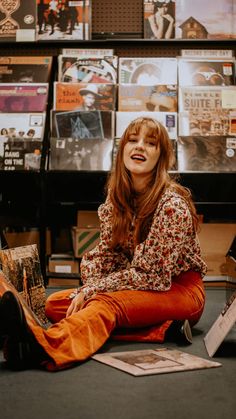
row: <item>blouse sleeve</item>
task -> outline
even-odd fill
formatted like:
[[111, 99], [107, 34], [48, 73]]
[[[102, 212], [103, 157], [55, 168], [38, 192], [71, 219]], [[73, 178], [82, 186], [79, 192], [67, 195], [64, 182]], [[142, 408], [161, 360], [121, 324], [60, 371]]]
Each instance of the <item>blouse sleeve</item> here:
[[[183, 264], [182, 254], [185, 243], [193, 234], [192, 217], [186, 203], [182, 198], [174, 196], [164, 202], [162, 206], [158, 208], [154, 216], [151, 228], [145, 241], [141, 243], [135, 248], [134, 255], [129, 267], [123, 267], [119, 270], [113, 270], [109, 269], [109, 273], [102, 275], [87, 286], [81, 287], [86, 299], [99, 292], [110, 292], [127, 289], [134, 290], [151, 290], [164, 291], [169, 289], [171, 285], [171, 278], [177, 266]], [[111, 260], [109, 257], [108, 261], [110, 264]], [[184, 266], [180, 270], [184, 270]]]

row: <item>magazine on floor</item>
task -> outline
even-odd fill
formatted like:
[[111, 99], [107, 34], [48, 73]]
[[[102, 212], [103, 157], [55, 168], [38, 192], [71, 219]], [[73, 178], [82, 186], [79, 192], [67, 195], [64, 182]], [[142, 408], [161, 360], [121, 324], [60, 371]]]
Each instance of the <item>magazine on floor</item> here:
[[148, 375], [170, 373], [208, 368], [213, 368], [222, 366], [219, 362], [215, 362], [184, 352], [175, 349], [165, 348], [162, 348], [155, 349], [147, 349], [130, 351], [120, 352], [115, 352], [99, 353], [92, 356], [92, 359], [135, 376], [143, 376]]

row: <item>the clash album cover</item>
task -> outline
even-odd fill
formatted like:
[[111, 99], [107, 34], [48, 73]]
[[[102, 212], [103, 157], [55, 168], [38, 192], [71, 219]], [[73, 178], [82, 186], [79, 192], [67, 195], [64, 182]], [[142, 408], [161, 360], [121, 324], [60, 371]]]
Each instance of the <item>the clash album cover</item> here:
[[72, 83], [54, 82], [54, 104], [53, 108], [56, 110], [103, 110], [107, 111], [116, 109], [116, 85], [108, 83], [100, 84], [102, 83]]

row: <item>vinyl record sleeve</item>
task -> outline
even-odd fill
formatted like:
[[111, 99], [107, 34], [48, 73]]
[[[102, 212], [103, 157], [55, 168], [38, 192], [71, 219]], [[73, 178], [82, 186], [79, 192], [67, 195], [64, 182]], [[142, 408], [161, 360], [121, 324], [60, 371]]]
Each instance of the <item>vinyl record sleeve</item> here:
[[232, 37], [233, 25], [233, 4], [232, 0], [207, 0], [209, 1], [201, 0], [190, 1], [188, 0], [176, 1], [176, 38], [189, 39], [228, 39]]
[[25, 170], [39, 171], [40, 169], [42, 149], [43, 144], [41, 139], [34, 139], [18, 137], [13, 138], [11, 137], [0, 137], [0, 170], [8, 170], [12, 171]]
[[10, 83], [12, 84], [4, 83], [0, 83], [0, 112], [41, 112], [46, 111], [47, 104], [48, 100], [48, 83], [41, 84], [29, 83]]
[[63, 82], [72, 82], [95, 83], [117, 83], [117, 65], [118, 61], [117, 56], [100, 57], [92, 58], [79, 58], [73, 55], [71, 57], [67, 56], [59, 55], [58, 60], [58, 81]]
[[225, 60], [199, 59], [185, 59], [179, 58], [178, 63], [178, 74], [179, 86], [227, 86], [235, 84], [235, 61], [233, 58], [230, 60]]
[[114, 111], [69, 111], [65, 112], [57, 111], [51, 111], [51, 127], [52, 137], [61, 138], [83, 138], [106, 139], [112, 139], [114, 136]]
[[165, 127], [171, 139], [177, 139], [177, 113], [173, 112], [120, 112], [119, 110], [116, 114], [116, 137], [120, 138], [130, 122], [139, 117], [148, 117], [153, 118], [162, 123]]
[[179, 172], [236, 172], [236, 137], [221, 137], [217, 136], [213, 137], [208, 137], [198, 136], [196, 137], [179, 137], [177, 144], [178, 168]]
[[15, 137], [30, 138], [43, 139], [45, 126], [45, 122], [46, 112], [40, 113], [0, 113], [0, 127], [1, 125], [0, 134], [0, 138], [5, 136], [10, 137]]
[[123, 84], [132, 83], [142, 85], [150, 85], [167, 84], [173, 85], [177, 84], [177, 58], [153, 57], [119, 57], [119, 62], [118, 83]]
[[81, 139], [65, 138], [50, 138], [50, 161], [49, 168], [52, 170], [74, 170], [97, 171], [108, 171], [111, 169], [112, 161], [113, 139], [103, 139], [105, 140], [90, 138]]
[[[54, 110], [86, 110], [86, 94], [90, 95], [88, 99], [90, 103], [89, 106], [91, 105], [94, 110], [105, 110], [103, 111], [115, 110], [116, 106], [116, 84], [104, 83], [105, 84], [98, 83], [94, 84], [90, 83], [70, 83], [54, 82]], [[91, 101], [93, 101], [92, 106]]]
[[177, 85], [164, 85], [146, 86], [134, 84], [118, 84], [118, 111], [131, 111], [135, 112], [140, 111], [171, 112], [177, 112], [177, 107], [178, 103], [177, 96]]
[[143, 11], [144, 33], [144, 39], [168, 39], [175, 38], [175, 12], [176, 2], [172, 0], [167, 1], [163, 7], [163, 2], [150, 0], [143, 0]]
[[4, 0], [0, 0], [0, 42], [11, 41], [35, 41], [36, 35], [36, 22], [37, 18], [36, 11], [36, 4], [35, 0], [14, 0], [10, 1]]
[[76, 1], [78, 0], [60, 1], [62, 2], [47, 0], [37, 0], [37, 40], [41, 41], [46, 40], [54, 41], [61, 40], [87, 40], [91, 39], [91, 10], [92, 6], [90, 0], [84, 0]]
[[0, 83], [42, 83], [49, 82], [52, 64], [52, 57], [46, 56], [2, 56], [0, 59]]

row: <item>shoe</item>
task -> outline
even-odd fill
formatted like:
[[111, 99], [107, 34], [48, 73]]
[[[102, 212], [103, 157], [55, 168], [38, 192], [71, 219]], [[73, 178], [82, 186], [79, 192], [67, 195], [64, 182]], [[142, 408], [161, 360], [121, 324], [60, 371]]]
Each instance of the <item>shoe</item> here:
[[37, 341], [28, 326], [22, 306], [16, 295], [10, 291], [6, 291], [2, 296], [0, 302], [0, 314], [1, 312], [0, 323], [2, 320], [2, 332], [4, 337], [3, 352], [7, 363], [7, 367], [13, 370], [22, 370], [39, 366], [43, 359], [46, 359], [44, 350]]
[[183, 321], [178, 320], [174, 320], [167, 331], [166, 335], [167, 339], [173, 340], [180, 344], [184, 344], [187, 345], [192, 344], [193, 341], [191, 327], [188, 320], [187, 319]]

